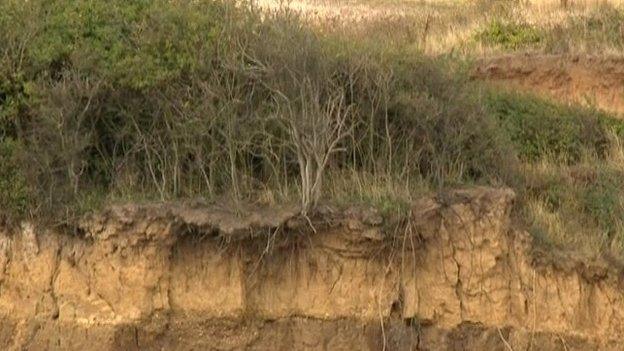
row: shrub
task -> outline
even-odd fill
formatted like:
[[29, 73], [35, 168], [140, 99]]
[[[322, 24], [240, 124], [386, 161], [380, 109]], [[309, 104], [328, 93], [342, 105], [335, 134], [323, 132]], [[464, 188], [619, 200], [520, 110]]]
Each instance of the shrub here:
[[494, 20], [487, 24], [485, 28], [476, 34], [476, 39], [490, 45], [497, 45], [507, 49], [515, 50], [527, 46], [538, 44], [543, 40], [543, 35], [541, 31], [530, 25], [522, 23], [503, 22], [499, 20]]
[[[337, 144], [328, 149], [328, 158], [314, 166], [337, 175], [346, 170], [368, 174], [377, 179], [418, 178], [439, 186], [468, 182], [491, 182], [504, 178], [512, 151], [503, 143], [504, 135], [471, 90], [465, 74], [460, 74], [447, 62], [437, 62], [403, 50], [364, 44], [350, 45], [344, 39], [320, 35], [305, 26], [296, 15], [284, 11], [259, 15], [250, 6], [223, 2], [121, 1], [106, 2], [55, 0], [47, 2], [8, 1], [0, 3], [0, 39], [12, 44], [0, 48], [0, 72], [2, 131], [24, 148], [16, 166], [32, 193], [30, 206], [45, 211], [66, 213], [81, 202], [94, 203], [92, 193], [114, 197], [170, 199], [200, 195], [246, 197], [269, 188], [284, 193], [296, 183], [313, 202], [324, 192], [305, 188], [313, 181], [302, 175], [307, 169], [292, 134], [299, 128], [307, 133], [324, 133], [323, 116], [343, 116], [348, 134], [337, 139]], [[300, 116], [311, 116], [300, 122]]]

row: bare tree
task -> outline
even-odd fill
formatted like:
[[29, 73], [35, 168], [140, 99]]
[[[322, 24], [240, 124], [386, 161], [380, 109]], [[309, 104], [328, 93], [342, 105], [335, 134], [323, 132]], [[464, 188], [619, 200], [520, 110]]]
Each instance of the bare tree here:
[[324, 175], [332, 154], [341, 151], [340, 142], [350, 134], [355, 124], [351, 117], [351, 108], [345, 100], [345, 94], [341, 89], [337, 89], [325, 97], [320, 88], [314, 85], [308, 78], [300, 83], [299, 95], [296, 101], [289, 101], [287, 110], [279, 116], [285, 123], [288, 133], [290, 143], [296, 155], [299, 168], [301, 187], [301, 213], [306, 216], [317, 204], [320, 199]]

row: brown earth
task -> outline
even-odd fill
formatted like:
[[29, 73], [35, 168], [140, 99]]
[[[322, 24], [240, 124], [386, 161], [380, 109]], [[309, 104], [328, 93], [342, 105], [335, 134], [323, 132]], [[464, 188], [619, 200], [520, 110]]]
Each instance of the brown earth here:
[[624, 292], [621, 269], [602, 261], [584, 262], [565, 255], [539, 254], [527, 233], [513, 228], [510, 217], [514, 195], [509, 189], [476, 188], [449, 192], [415, 202], [411, 215], [396, 225], [385, 223], [375, 211], [361, 207], [345, 211], [327, 210], [313, 221], [316, 233], [290, 209], [248, 209], [234, 213], [212, 206], [120, 206], [85, 219], [76, 234], [62, 233], [25, 224], [20, 229], [0, 231], [0, 350], [566, 350], [620, 350], [624, 339]]
[[540, 55], [513, 55], [484, 59], [478, 62], [474, 74], [475, 78], [489, 81], [505, 88], [518, 89], [548, 96], [564, 103], [577, 103], [594, 106], [619, 115], [624, 114], [624, 57]]

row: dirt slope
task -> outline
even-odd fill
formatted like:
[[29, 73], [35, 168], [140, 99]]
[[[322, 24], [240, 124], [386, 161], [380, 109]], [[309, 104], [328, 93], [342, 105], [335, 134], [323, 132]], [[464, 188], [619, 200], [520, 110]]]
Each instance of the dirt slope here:
[[624, 58], [616, 57], [570, 56], [548, 55], [511, 55], [500, 57], [480, 60], [474, 73], [475, 78], [489, 81], [511, 89], [519, 89], [549, 96], [561, 102], [589, 104], [620, 115], [624, 114]]
[[365, 207], [344, 212], [328, 212], [316, 224], [317, 234], [305, 229], [305, 222], [287, 215], [259, 216], [253, 211], [236, 214], [246, 229], [231, 230], [225, 209], [215, 216], [215, 208], [185, 208], [165, 206], [115, 208], [85, 220], [81, 226], [82, 235], [70, 235], [27, 226], [0, 234], [0, 350], [505, 350], [585, 350], [592, 349], [619, 350], [624, 338], [624, 297], [620, 272], [602, 262], [586, 263], [562, 256], [555, 265], [533, 253], [529, 234], [512, 229], [509, 218], [515, 194], [507, 189], [478, 188], [441, 194], [415, 203], [410, 217], [396, 230], [382, 222], [380, 215]]

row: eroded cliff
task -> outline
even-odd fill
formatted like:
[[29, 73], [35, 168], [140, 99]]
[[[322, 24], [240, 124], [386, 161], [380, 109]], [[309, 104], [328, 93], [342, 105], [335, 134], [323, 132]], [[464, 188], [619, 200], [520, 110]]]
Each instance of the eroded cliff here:
[[619, 350], [624, 340], [624, 290], [618, 266], [598, 260], [587, 263], [562, 254], [555, 260], [535, 251], [529, 235], [510, 224], [514, 193], [506, 189], [479, 188], [449, 192], [414, 203], [411, 215], [401, 223], [389, 226], [376, 212], [361, 207], [339, 212], [325, 211], [312, 221], [315, 231], [291, 209], [243, 209], [236, 213], [214, 206], [118, 206], [83, 220], [77, 234], [60, 233], [25, 224], [18, 230], [5, 230], [0, 236], [0, 348], [7, 350], [318, 350], [577, 350], [598, 349]]

